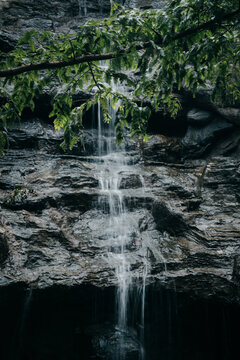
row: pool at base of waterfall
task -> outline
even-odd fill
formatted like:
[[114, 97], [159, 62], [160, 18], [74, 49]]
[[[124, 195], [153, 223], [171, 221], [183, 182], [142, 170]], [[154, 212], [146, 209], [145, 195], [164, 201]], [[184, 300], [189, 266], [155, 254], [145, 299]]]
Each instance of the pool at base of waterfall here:
[[97, 332], [93, 336], [92, 343], [94, 348], [96, 352], [96, 356], [105, 359], [127, 359], [129, 360], [140, 359], [141, 357], [142, 346], [138, 339], [137, 331], [133, 328], [129, 329], [125, 332], [115, 326], [108, 324], [104, 324], [103, 326], [99, 326], [98, 329], [96, 327], [92, 329]]
[[[99, 359], [111, 360], [115, 359], [120, 346], [120, 353], [124, 355], [126, 360], [138, 360], [141, 352], [139, 341], [140, 319], [135, 319], [134, 323], [128, 324], [129, 328], [128, 334], [122, 334], [120, 330], [116, 328], [115, 310], [115, 288], [107, 288], [103, 289], [90, 286], [81, 286], [73, 288], [65, 287], [56, 287], [43, 290], [33, 289], [31, 293], [24, 287], [17, 285], [1, 289], [0, 306], [1, 330], [1, 340], [0, 355], [3, 360], [78, 360]], [[234, 359], [239, 347], [239, 335], [237, 330], [240, 320], [240, 307], [211, 300], [194, 299], [189, 296], [165, 290], [157, 285], [147, 287], [146, 292], [144, 346], [145, 344], [145, 360], [229, 360]]]

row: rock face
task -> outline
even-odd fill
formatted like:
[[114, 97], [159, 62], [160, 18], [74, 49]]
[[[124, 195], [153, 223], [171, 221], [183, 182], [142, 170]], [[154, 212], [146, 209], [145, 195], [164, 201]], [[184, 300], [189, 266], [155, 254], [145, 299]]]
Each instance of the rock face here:
[[[0, 47], [2, 51], [7, 52], [13, 49], [18, 39], [27, 31], [33, 29], [59, 32], [66, 33], [77, 31], [79, 29], [79, 25], [85, 23], [87, 19], [96, 18], [102, 18], [109, 14], [111, 7], [111, 0], [76, 0], [60, 1], [58, 0], [50, 2], [46, 0], [8, 0], [0, 1], [0, 6], [3, 10], [0, 17]], [[160, 8], [164, 5], [165, 1], [141, 0], [119, 0], [119, 2], [130, 8], [138, 7], [143, 9], [148, 8]]]
[[[132, 257], [132, 268], [137, 281], [142, 266], [141, 249], [143, 240], [148, 249], [149, 271], [147, 277], [147, 283], [158, 282], [168, 288], [176, 287], [178, 291], [189, 292], [201, 297], [217, 296], [227, 301], [238, 301], [239, 269], [238, 263], [240, 240], [240, 199], [238, 193], [240, 178], [240, 164], [235, 152], [230, 156], [217, 156], [216, 152], [221, 150], [222, 144], [213, 149], [213, 156], [209, 151], [207, 157], [193, 160], [185, 160], [190, 154], [183, 146], [181, 138], [175, 140], [156, 134], [145, 146], [143, 153], [144, 164], [139, 154], [137, 144], [129, 143], [127, 153], [134, 165], [131, 173], [122, 174], [121, 186], [130, 215], [138, 222], [138, 234], [133, 234], [128, 249]], [[52, 126], [36, 119], [32, 122], [25, 122], [11, 133], [10, 148], [5, 157], [1, 159], [1, 229], [1, 267], [1, 287], [13, 283], [23, 282], [32, 287], [50, 287], [57, 284], [71, 286], [85, 283], [105, 287], [116, 284], [114, 268], [104, 258], [106, 249], [101, 238], [101, 230], [105, 215], [97, 208], [100, 194], [99, 181], [96, 164], [97, 155], [89, 155], [80, 148], [69, 154], [63, 153], [60, 147], [61, 135], [53, 130]], [[86, 143], [97, 142], [95, 130], [86, 133]], [[143, 183], [145, 187], [143, 196]]]
[[1, 28], [0, 33], [0, 46], [3, 51], [9, 51], [13, 49], [18, 39], [27, 31], [33, 29], [68, 33], [79, 29], [79, 24], [85, 23], [88, 18], [100, 17], [100, 18], [109, 14], [111, 5], [109, 0], [91, 0], [86, 1], [82, 0], [56, 1], [50, 2], [46, 0], [33, 1], [35, 0], [12, 1], [11, 0], [5, 2], [3, 10], [0, 17], [0, 24]]
[[[228, 302], [239, 302], [240, 201], [239, 191], [240, 179], [240, 132], [237, 119], [239, 113], [206, 108], [199, 103], [193, 105], [181, 120], [186, 131], [173, 137], [156, 134], [139, 150], [137, 142], [127, 142], [126, 155], [133, 165], [131, 172], [122, 172], [120, 187], [123, 191], [124, 201], [130, 215], [138, 225], [138, 230], [130, 236], [128, 247], [132, 270], [136, 284], [143, 269], [142, 254], [143, 244], [147, 251], [147, 261], [148, 265], [147, 284], [155, 284], [203, 298], [216, 297]], [[86, 150], [76, 146], [72, 153], [64, 153], [61, 149], [62, 134], [55, 132], [51, 124], [47, 124], [39, 111], [38, 118], [25, 121], [11, 132], [8, 151], [1, 161], [0, 195], [1, 205], [0, 230], [0, 285], [4, 287], [13, 284], [23, 283], [34, 288], [49, 288], [56, 284], [70, 286], [84, 284], [107, 288], [116, 285], [115, 269], [106, 259], [103, 233], [104, 219], [108, 214], [108, 208], [104, 215], [98, 207], [100, 192], [97, 162], [98, 156], [96, 151], [97, 129], [86, 131]], [[9, 1], [1, 17], [0, 45], [5, 52], [12, 48], [23, 31], [31, 28], [61, 31], [73, 31], [88, 16], [105, 16], [110, 10], [110, 1], [57, 1], [50, 3], [44, 0], [34, 1]], [[156, 1], [129, 1], [129, 6], [148, 7], [156, 6]], [[21, 29], [14, 35], [13, 28]], [[230, 117], [234, 118], [233, 122], [229, 122]]]

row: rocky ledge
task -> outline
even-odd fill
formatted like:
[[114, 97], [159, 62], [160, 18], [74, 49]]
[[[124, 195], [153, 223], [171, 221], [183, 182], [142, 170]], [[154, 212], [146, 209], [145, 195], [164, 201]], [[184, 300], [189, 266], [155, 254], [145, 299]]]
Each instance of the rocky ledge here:
[[[236, 127], [223, 126], [223, 120], [212, 119], [209, 123], [198, 126], [190, 142], [188, 133], [194, 131], [191, 123], [184, 136], [175, 138], [162, 135], [152, 135], [151, 140], [139, 151], [138, 144], [133, 141], [127, 144], [126, 155], [132, 165], [132, 171], [122, 172], [120, 185], [129, 214], [137, 224], [137, 231], [129, 236], [128, 254], [135, 283], [140, 282], [143, 272], [143, 255], [148, 261], [147, 284], [153, 283], [182, 292], [201, 297], [217, 297], [229, 302], [239, 302], [240, 255], [240, 206], [239, 187], [240, 183], [239, 132]], [[103, 213], [98, 206], [101, 195], [99, 187], [99, 159], [94, 150], [97, 140], [97, 130], [86, 131], [85, 141], [86, 149], [76, 147], [72, 153], [64, 153], [60, 146], [62, 134], [54, 131], [52, 127], [39, 119], [23, 122], [20, 128], [13, 129], [10, 138], [9, 149], [1, 161], [0, 197], [1, 201], [0, 256], [0, 286], [21, 283], [34, 288], [42, 288], [60, 285], [72, 286], [82, 284], [90, 284], [100, 287], [108, 287], [117, 284], [114, 265], [107, 260], [107, 248], [104, 243], [104, 230], [108, 209]], [[214, 130], [211, 137], [203, 128], [211, 125]], [[200, 151], [204, 143], [206, 151]], [[200, 112], [198, 116], [206, 116]]]

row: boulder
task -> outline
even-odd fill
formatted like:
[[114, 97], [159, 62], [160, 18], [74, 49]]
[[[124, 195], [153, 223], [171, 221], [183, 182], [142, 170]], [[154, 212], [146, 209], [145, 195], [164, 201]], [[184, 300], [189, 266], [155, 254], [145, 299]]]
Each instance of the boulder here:
[[230, 122], [238, 126], [240, 126], [240, 109], [238, 108], [228, 107], [226, 108], [218, 108], [217, 110], [219, 114]]
[[231, 124], [224, 119], [219, 117], [214, 119], [214, 120], [204, 126], [200, 127], [193, 124], [189, 126], [187, 131], [185, 135], [182, 140], [182, 145], [184, 150], [190, 158], [195, 158], [200, 157], [206, 154], [213, 146], [218, 138], [224, 133], [231, 132], [234, 128], [233, 124]]

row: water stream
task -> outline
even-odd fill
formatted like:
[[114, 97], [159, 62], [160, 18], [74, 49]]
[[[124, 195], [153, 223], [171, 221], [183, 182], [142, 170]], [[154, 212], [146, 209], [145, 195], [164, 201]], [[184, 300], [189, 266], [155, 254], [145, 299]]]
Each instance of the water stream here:
[[[117, 281], [115, 315], [116, 319], [115, 330], [116, 332], [117, 346], [115, 350], [114, 360], [125, 360], [130, 335], [130, 323], [136, 321], [133, 317], [135, 313], [131, 297], [138, 299], [138, 314], [140, 333], [137, 340], [139, 359], [144, 359], [144, 322], [145, 292], [147, 272], [147, 262], [144, 256], [142, 265], [143, 271], [141, 274], [141, 283], [137, 288], [133, 283], [135, 279], [131, 267], [131, 257], [132, 255], [130, 251], [131, 243], [138, 232], [139, 225], [129, 211], [125, 199], [124, 193], [125, 189], [122, 185], [122, 180], [125, 174], [130, 174], [133, 170], [133, 166], [127, 154], [124, 144], [119, 147], [116, 144], [116, 136], [114, 126], [116, 112], [109, 107], [109, 112], [112, 119], [108, 126], [104, 125], [100, 106], [98, 103], [98, 135], [99, 179], [100, 194], [98, 202], [98, 206], [102, 212], [108, 213], [108, 218], [105, 225], [105, 241], [107, 249], [107, 262], [114, 268]], [[141, 190], [144, 192], [144, 185]], [[140, 181], [144, 182], [143, 177]]]
[[79, 17], [86, 16], [87, 16], [87, 0], [78, 0], [78, 5]]
[[19, 330], [18, 337], [18, 344], [17, 359], [22, 357], [21, 356], [24, 348], [25, 336], [26, 324], [32, 298], [33, 294], [33, 290], [31, 288], [27, 290], [24, 301], [23, 306], [22, 313], [21, 317]]

